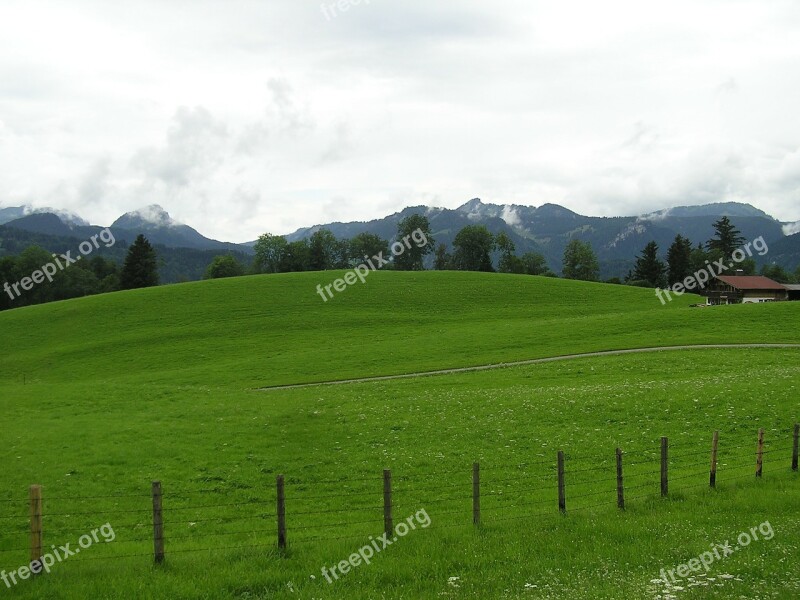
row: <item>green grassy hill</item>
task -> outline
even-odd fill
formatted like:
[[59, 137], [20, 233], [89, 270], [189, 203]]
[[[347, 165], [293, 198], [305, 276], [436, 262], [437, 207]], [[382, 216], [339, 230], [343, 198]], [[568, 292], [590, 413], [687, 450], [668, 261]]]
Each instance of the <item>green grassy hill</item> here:
[[342, 273], [331, 272], [252, 277], [195, 283], [106, 295], [12, 311], [0, 315], [0, 326], [5, 348], [1, 381], [63, 382], [96, 380], [138, 383], [224, 385], [251, 387], [401, 373], [543, 357], [587, 351], [677, 344], [800, 341], [800, 334], [786, 323], [798, 319], [797, 305], [722, 307], [711, 310], [687, 308], [701, 298], [689, 295], [662, 306], [651, 290], [538, 277], [467, 273], [373, 273], [365, 286], [358, 283], [325, 303], [315, 291], [316, 284], [328, 284]]
[[[800, 303], [691, 309], [689, 296], [662, 307], [651, 290], [532, 277], [466, 273], [376, 273], [324, 304], [314, 288], [330, 283], [340, 273], [312, 273], [221, 280], [100, 296], [0, 313], [0, 406], [3, 416], [0, 450], [0, 569], [13, 570], [27, 562], [27, 487], [35, 482], [45, 487], [45, 546], [70, 542], [108, 521], [117, 535], [56, 566], [50, 575], [3, 590], [9, 597], [110, 598], [371, 598], [656, 598], [666, 590], [651, 580], [724, 540], [768, 520], [776, 534], [714, 565], [706, 582], [669, 591], [678, 598], [798, 596], [800, 569], [789, 557], [797, 554], [800, 525], [796, 512], [800, 484], [789, 468], [791, 425], [800, 419], [797, 395], [800, 372], [797, 349], [717, 349], [585, 358], [571, 361], [421, 378], [258, 392], [258, 387], [414, 372], [622, 348], [723, 343], [800, 343]], [[321, 578], [321, 566], [337, 564], [382, 531], [382, 471], [394, 472], [396, 523], [424, 507], [432, 521], [332, 585]], [[152, 567], [149, 482], [159, 479], [164, 485], [167, 564]], [[275, 551], [275, 476], [286, 474], [289, 550]], [[471, 462], [481, 462], [484, 512], [481, 530], [471, 527]], [[557, 514], [554, 455], [561, 448], [567, 455], [567, 516]], [[615, 509], [614, 448], [626, 451], [626, 512]], [[659, 498], [658, 449], [660, 435], [670, 437], [670, 496]], [[719, 489], [708, 491], [708, 447], [713, 429], [720, 430]], [[765, 477], [753, 478], [755, 433], [766, 429]]]

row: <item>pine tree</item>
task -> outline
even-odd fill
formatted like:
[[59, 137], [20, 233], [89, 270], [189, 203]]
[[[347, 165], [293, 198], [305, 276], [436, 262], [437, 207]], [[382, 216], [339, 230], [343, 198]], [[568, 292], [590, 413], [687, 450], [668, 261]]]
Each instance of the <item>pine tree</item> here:
[[631, 279], [635, 281], [642, 281], [647, 282], [650, 286], [655, 287], [663, 286], [664, 282], [664, 275], [666, 271], [666, 267], [663, 262], [658, 259], [658, 246], [655, 241], [651, 241], [644, 248], [641, 256], [637, 257], [635, 266], [632, 274]]
[[667, 256], [668, 274], [668, 282], [670, 286], [683, 281], [692, 274], [691, 263], [692, 265], [692, 248], [690, 240], [678, 234], [668, 250]]
[[157, 255], [155, 250], [144, 235], [140, 234], [128, 251], [120, 277], [120, 289], [134, 289], [155, 286], [159, 283], [157, 267]]
[[708, 241], [707, 246], [709, 250], [717, 250], [721, 252], [724, 258], [730, 258], [733, 252], [741, 246], [745, 240], [740, 231], [734, 227], [726, 215], [721, 218], [721, 219], [713, 224], [716, 237]]

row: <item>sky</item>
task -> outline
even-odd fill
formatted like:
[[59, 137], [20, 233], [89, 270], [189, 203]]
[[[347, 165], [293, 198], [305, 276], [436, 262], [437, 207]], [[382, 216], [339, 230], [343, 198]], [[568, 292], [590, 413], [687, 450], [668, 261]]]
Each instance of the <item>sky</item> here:
[[477, 196], [487, 203], [540, 206], [551, 201], [588, 216], [638, 215], [673, 206], [728, 201], [748, 202], [784, 221], [800, 221], [800, 4], [794, 0], [552, 1], [520, 0], [184, 0], [127, 2], [4, 0], [0, 5], [0, 208], [27, 204], [70, 209], [96, 225], [108, 225], [123, 213], [156, 203], [211, 238], [244, 243], [265, 232], [283, 234], [324, 222], [374, 220], [416, 204], [454, 208]]

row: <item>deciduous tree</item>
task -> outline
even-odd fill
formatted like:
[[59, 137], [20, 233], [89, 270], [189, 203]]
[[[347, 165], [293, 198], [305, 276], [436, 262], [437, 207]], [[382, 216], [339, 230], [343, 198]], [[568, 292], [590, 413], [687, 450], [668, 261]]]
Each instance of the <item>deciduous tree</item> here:
[[275, 273], [279, 272], [282, 259], [287, 246], [287, 241], [285, 237], [273, 235], [269, 233], [265, 233], [259, 237], [254, 247], [255, 255], [253, 269], [256, 273]]
[[599, 269], [598, 261], [590, 243], [576, 239], [572, 239], [567, 245], [564, 252], [563, 263], [563, 274], [565, 278], [589, 281], [596, 281], [598, 277]]
[[220, 255], [215, 257], [209, 265], [204, 275], [204, 279], [216, 279], [221, 278], [236, 277], [244, 275], [244, 269], [240, 263], [233, 257], [229, 255]]
[[[405, 244], [403, 240], [408, 239], [411, 248], [406, 247], [404, 252], [394, 257], [394, 265], [397, 270], [413, 271], [424, 269], [424, 257], [434, 251], [435, 245], [428, 218], [419, 214], [412, 214], [398, 223], [397, 241]], [[417, 239], [424, 239], [425, 243], [420, 245], [414, 242], [412, 237], [416, 231], [422, 232], [416, 234]]]
[[460, 230], [455, 236], [453, 244], [455, 249], [454, 256], [454, 264], [458, 270], [494, 272], [490, 254], [495, 248], [495, 242], [494, 237], [484, 225], [469, 225]]

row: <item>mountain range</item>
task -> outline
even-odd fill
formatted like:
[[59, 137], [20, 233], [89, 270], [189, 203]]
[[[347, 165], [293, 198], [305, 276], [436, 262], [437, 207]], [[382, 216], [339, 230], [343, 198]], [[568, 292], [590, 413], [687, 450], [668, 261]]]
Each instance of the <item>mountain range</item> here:
[[[159, 205], [152, 205], [122, 215], [109, 226], [116, 239], [131, 244], [139, 233], [144, 234], [151, 243], [176, 248], [189, 248], [207, 250], [231, 250], [252, 252], [246, 245], [223, 242], [207, 238], [191, 227], [176, 221]], [[104, 228], [89, 223], [76, 214], [65, 211], [50, 209], [33, 209], [29, 207], [12, 207], [0, 210], [0, 224], [40, 234], [86, 239]]]
[[366, 222], [332, 223], [301, 229], [287, 236], [288, 241], [307, 238], [322, 227], [329, 229], [339, 238], [348, 238], [367, 230], [389, 240], [395, 233], [399, 222], [410, 214], [421, 213], [428, 217], [436, 243], [444, 243], [450, 248], [458, 231], [467, 225], [484, 224], [494, 235], [504, 230], [515, 243], [517, 255], [532, 251], [543, 254], [552, 270], [560, 272], [564, 249], [572, 237], [591, 242], [600, 262], [602, 278], [624, 276], [634, 263], [635, 258], [649, 241], [656, 241], [663, 255], [678, 233], [695, 243], [704, 243], [714, 235], [713, 223], [723, 216], [728, 216], [746, 239], [764, 238], [772, 250], [761, 262], [772, 262], [794, 269], [800, 262], [800, 223], [782, 223], [761, 210], [748, 204], [730, 202], [695, 206], [678, 206], [639, 216], [621, 217], [594, 217], [581, 215], [556, 204], [545, 204], [539, 207], [516, 205], [487, 204], [476, 198], [455, 209], [435, 208], [423, 206], [410, 207], [382, 219]]
[[[306, 239], [322, 228], [328, 228], [338, 238], [350, 238], [362, 232], [370, 232], [388, 240], [394, 237], [399, 222], [410, 214], [421, 213], [428, 217], [436, 243], [445, 243], [450, 249], [457, 231], [468, 225], [483, 224], [493, 233], [506, 232], [515, 243], [517, 254], [533, 251], [544, 255], [551, 269], [559, 272], [564, 249], [571, 238], [578, 238], [591, 243], [601, 264], [601, 277], [623, 276], [646, 244], [656, 240], [663, 255], [678, 233], [688, 238], [695, 244], [704, 243], [713, 236], [713, 222], [727, 215], [747, 239], [764, 238], [770, 247], [770, 252], [760, 260], [794, 269], [800, 262], [800, 223], [783, 223], [752, 205], [732, 202], [669, 208], [641, 216], [595, 217], [581, 215], [556, 204], [538, 206], [486, 204], [476, 197], [455, 209], [415, 206], [374, 221], [322, 224], [300, 229], [285, 236], [290, 241]], [[140, 232], [154, 244], [167, 248], [227, 252], [252, 256], [254, 243], [236, 244], [207, 238], [190, 226], [176, 221], [160, 206], [152, 205], [122, 215], [109, 226], [117, 240], [130, 244]], [[47, 237], [86, 239], [101, 229], [75, 214], [64, 210], [23, 206], [0, 209], [0, 225]]]

